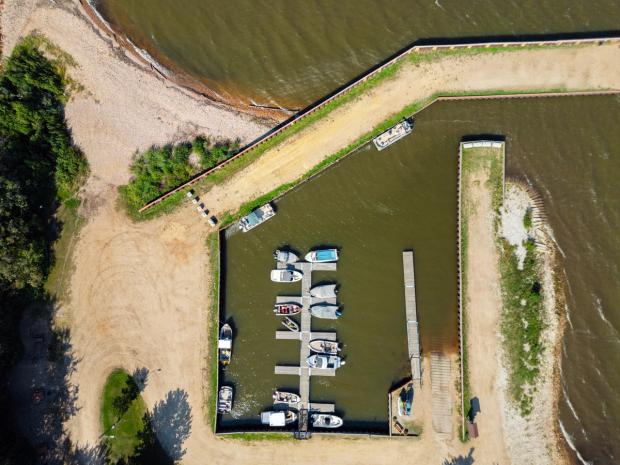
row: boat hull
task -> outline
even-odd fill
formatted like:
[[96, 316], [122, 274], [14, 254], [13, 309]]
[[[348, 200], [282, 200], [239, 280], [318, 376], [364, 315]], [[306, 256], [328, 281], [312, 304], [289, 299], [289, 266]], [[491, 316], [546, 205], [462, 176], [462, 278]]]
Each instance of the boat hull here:
[[312, 251], [305, 255], [306, 261], [313, 263], [325, 263], [334, 262], [338, 261], [339, 257], [338, 250], [336, 249], [320, 249], [318, 250]]
[[315, 428], [325, 428], [332, 429], [341, 427], [343, 424], [343, 419], [335, 415], [325, 414], [313, 414], [311, 416], [312, 426]]
[[310, 311], [311, 315], [317, 318], [324, 319], [338, 319], [342, 314], [337, 305], [314, 305], [310, 307]]
[[297, 282], [301, 280], [303, 276], [302, 273], [296, 270], [272, 270], [270, 274], [270, 279], [274, 282], [286, 283]]
[[295, 315], [301, 313], [301, 306], [297, 304], [276, 304], [274, 308], [274, 314], [278, 316], [282, 316]]
[[309, 342], [309, 347], [312, 352], [319, 354], [336, 355], [340, 350], [338, 342], [318, 339]]

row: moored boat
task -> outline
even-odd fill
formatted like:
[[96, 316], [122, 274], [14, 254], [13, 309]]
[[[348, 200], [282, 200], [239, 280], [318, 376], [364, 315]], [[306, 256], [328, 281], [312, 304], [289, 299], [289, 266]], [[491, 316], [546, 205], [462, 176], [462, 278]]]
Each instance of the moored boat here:
[[309, 252], [305, 257], [306, 261], [315, 263], [336, 262], [339, 258], [339, 254], [337, 249], [333, 248], [329, 248], [327, 249], [319, 249]]
[[321, 298], [332, 298], [336, 297], [338, 291], [336, 284], [328, 284], [324, 285], [321, 285], [311, 288], [310, 293], [312, 297]]
[[296, 262], [300, 259], [297, 255], [292, 252], [285, 250], [280, 250], [278, 249], [274, 251], [274, 257], [276, 261], [282, 263], [291, 264]]
[[294, 315], [299, 314], [301, 310], [301, 305], [294, 303], [279, 303], [274, 305], [274, 314], [279, 316]]
[[261, 413], [261, 423], [265, 425], [269, 425], [271, 427], [283, 427], [287, 424], [293, 423], [297, 418], [297, 414], [289, 410], [283, 411], [266, 411]]
[[233, 334], [232, 329], [230, 325], [226, 323], [221, 327], [218, 341], [219, 361], [223, 367], [229, 366], [232, 354], [232, 340]]
[[413, 398], [414, 391], [412, 385], [409, 385], [401, 390], [399, 394], [398, 405], [398, 411], [399, 415], [403, 416], [408, 416], [411, 414]]
[[334, 355], [320, 354], [316, 354], [308, 357], [306, 361], [308, 366], [311, 368], [326, 369], [337, 369], [346, 364], [339, 356]]
[[310, 312], [312, 316], [323, 319], [335, 319], [339, 318], [342, 314], [337, 305], [319, 304], [310, 307]]
[[244, 233], [254, 228], [260, 224], [274, 216], [275, 212], [271, 204], [268, 203], [254, 210], [247, 215], [242, 218], [239, 222], [239, 227]]
[[291, 331], [296, 332], [300, 331], [299, 330], [299, 325], [292, 319], [287, 316], [282, 320], [281, 324]]
[[312, 426], [316, 428], [337, 428], [342, 426], [343, 422], [342, 418], [332, 414], [327, 414], [319, 413], [317, 414], [312, 414], [311, 416]]
[[414, 123], [413, 118], [407, 118], [395, 125], [372, 140], [375, 146], [380, 151], [386, 148], [409, 134], [413, 131]]
[[301, 402], [301, 397], [294, 393], [283, 391], [274, 391], [273, 398], [274, 404], [297, 404]]
[[218, 413], [223, 414], [227, 414], [231, 412], [233, 403], [233, 388], [230, 386], [221, 386], [220, 390], [219, 390], [217, 407]]
[[311, 351], [320, 354], [336, 355], [340, 350], [339, 343], [335, 341], [331, 341], [322, 339], [317, 339], [309, 341], [309, 347]]
[[270, 276], [271, 280], [275, 282], [287, 283], [300, 281], [302, 278], [302, 273], [296, 270], [276, 269], [278, 270], [272, 270]]

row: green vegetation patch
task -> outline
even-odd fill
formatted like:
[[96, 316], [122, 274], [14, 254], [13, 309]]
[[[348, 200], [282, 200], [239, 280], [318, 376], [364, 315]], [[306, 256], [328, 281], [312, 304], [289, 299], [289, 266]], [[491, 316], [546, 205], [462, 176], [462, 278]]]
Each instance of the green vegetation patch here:
[[214, 432], [216, 428], [216, 408], [218, 389], [218, 375], [219, 365], [217, 348], [219, 332], [219, 310], [220, 258], [220, 251], [219, 230], [210, 234], [207, 238], [207, 245], [209, 256], [209, 275], [212, 281], [210, 295], [211, 300], [208, 319], [209, 325], [206, 331], [208, 331], [209, 348], [208, 359], [209, 370], [208, 389], [206, 397], [206, 407], [207, 423], [211, 424]]
[[293, 435], [290, 433], [268, 432], [263, 433], [257, 432], [249, 432], [245, 433], [237, 433], [227, 434], [222, 437], [229, 439], [239, 440], [251, 442], [252, 441], [288, 441], [293, 440]]
[[139, 388], [129, 374], [123, 370], [117, 369], [110, 374], [106, 381], [102, 395], [101, 412], [101, 418], [104, 440], [108, 448], [108, 460], [112, 463], [116, 463], [121, 459], [126, 460], [132, 457], [142, 442], [140, 435], [144, 428], [144, 418], [147, 411], [146, 406], [140, 395]]

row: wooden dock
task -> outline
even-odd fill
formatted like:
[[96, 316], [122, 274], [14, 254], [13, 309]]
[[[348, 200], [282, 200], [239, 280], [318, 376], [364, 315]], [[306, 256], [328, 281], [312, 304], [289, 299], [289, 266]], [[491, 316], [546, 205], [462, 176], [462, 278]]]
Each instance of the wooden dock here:
[[[301, 401], [297, 408], [300, 412], [307, 411], [318, 411], [328, 413], [334, 412], [335, 408], [333, 404], [310, 403], [310, 376], [335, 376], [336, 369], [312, 369], [307, 366], [306, 360], [310, 356], [309, 341], [315, 339], [337, 340], [336, 332], [311, 332], [311, 322], [310, 305], [320, 302], [325, 302], [336, 304], [336, 298], [327, 299], [313, 298], [310, 293], [312, 282], [312, 271], [336, 271], [337, 263], [319, 263], [299, 262], [288, 266], [301, 272], [303, 276], [301, 283], [301, 296], [277, 296], [276, 303], [297, 303], [302, 305], [300, 331], [296, 332], [284, 330], [276, 331], [275, 338], [283, 340], [300, 340], [300, 366], [275, 366], [275, 374], [299, 376], [299, 393]], [[278, 268], [287, 268], [286, 264], [278, 264]], [[303, 426], [300, 421], [300, 430], [304, 430]]]
[[422, 373], [421, 364], [419, 329], [417, 317], [415, 285], [414, 260], [413, 251], [403, 251], [403, 262], [405, 294], [406, 323], [408, 346], [408, 353], [411, 365], [412, 380], [421, 382]]

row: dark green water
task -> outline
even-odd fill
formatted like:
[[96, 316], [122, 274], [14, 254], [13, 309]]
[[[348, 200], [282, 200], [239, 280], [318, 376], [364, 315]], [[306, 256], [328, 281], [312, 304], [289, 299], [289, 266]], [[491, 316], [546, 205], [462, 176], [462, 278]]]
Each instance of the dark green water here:
[[223, 89], [260, 104], [278, 104], [294, 108], [304, 106], [330, 92], [402, 48], [419, 39], [577, 32], [619, 29], [620, 3], [616, 0], [549, 0], [542, 2], [535, 0], [475, 0], [471, 1], [451, 0], [348, 0], [240, 0], [223, 2], [208, 0], [98, 0], [99, 9], [115, 29], [122, 31], [161, 62], [208, 83], [212, 88]]

